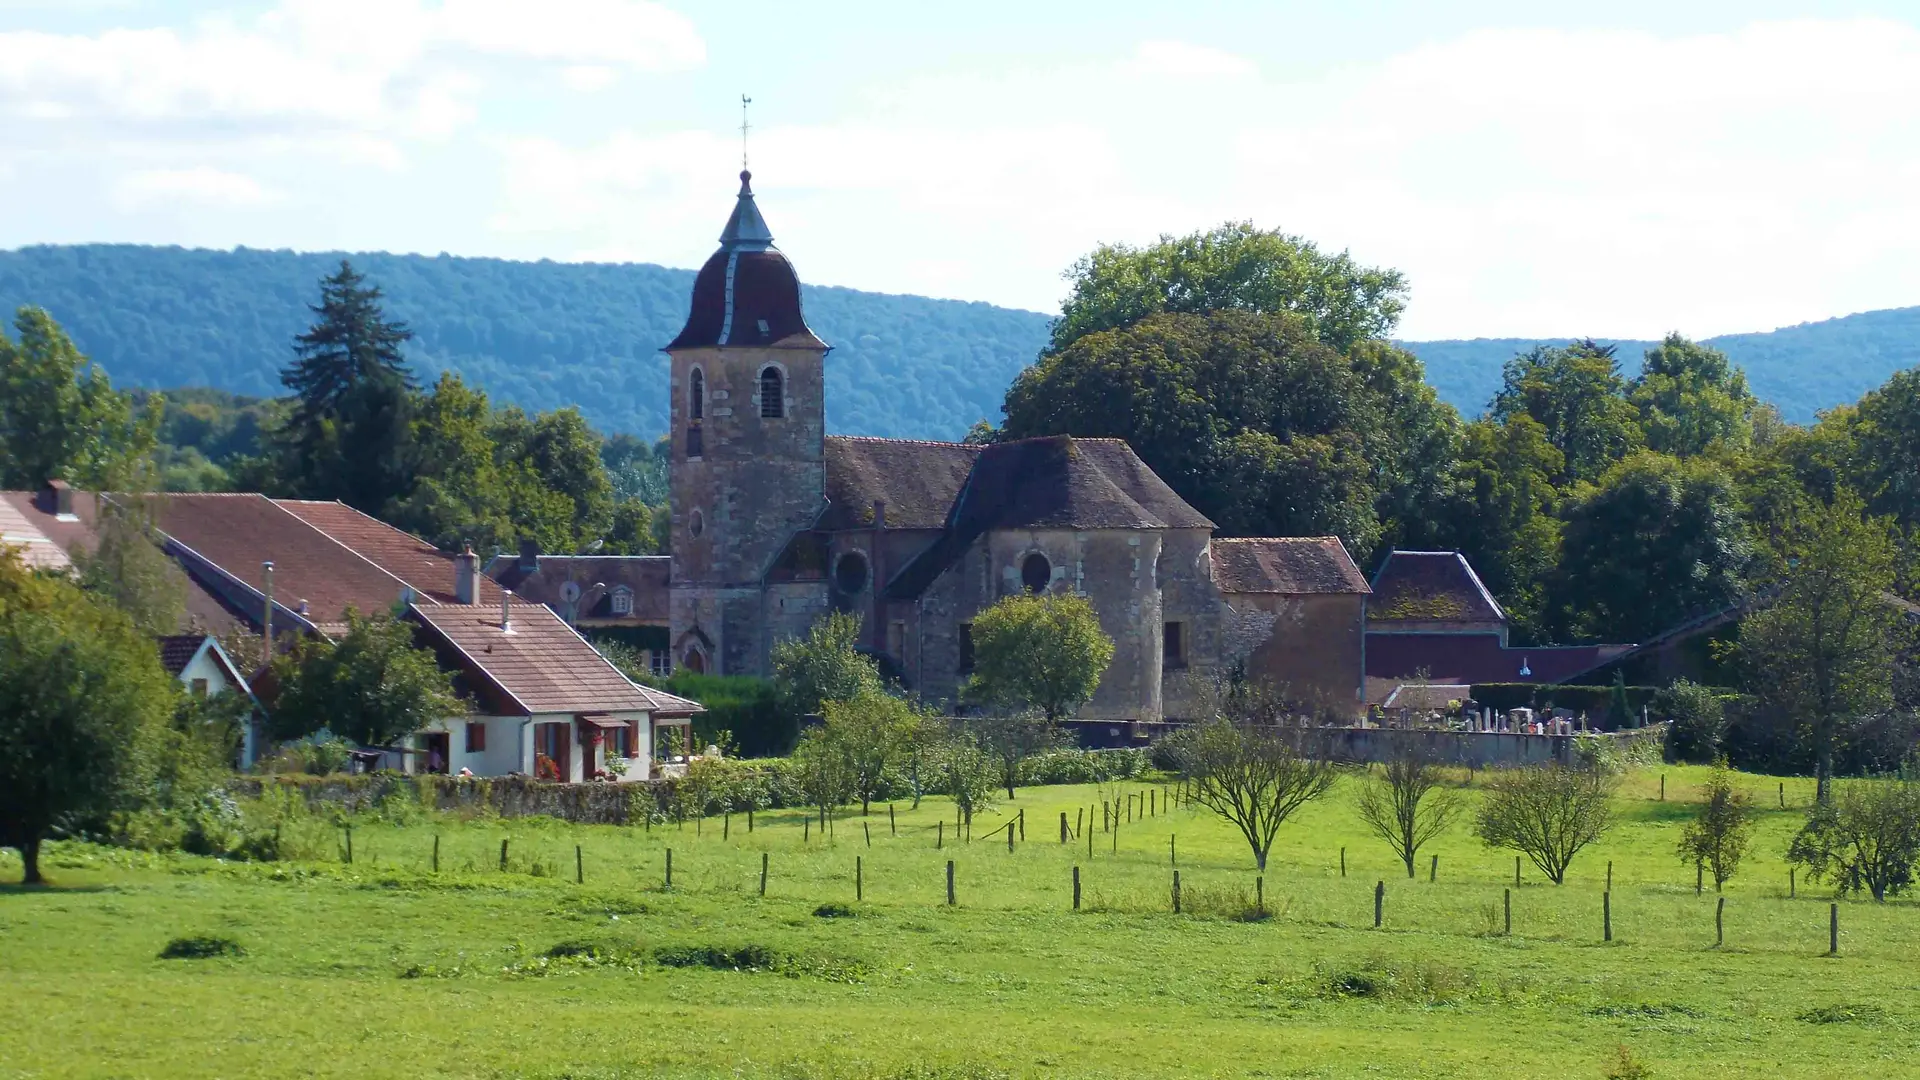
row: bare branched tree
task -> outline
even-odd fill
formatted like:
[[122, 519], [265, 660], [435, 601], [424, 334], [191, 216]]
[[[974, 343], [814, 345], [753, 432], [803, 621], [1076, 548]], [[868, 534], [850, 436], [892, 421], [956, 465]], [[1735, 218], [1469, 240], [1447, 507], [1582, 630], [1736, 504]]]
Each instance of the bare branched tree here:
[[1556, 885], [1564, 883], [1565, 873], [1578, 851], [1601, 837], [1612, 825], [1611, 799], [1614, 783], [1609, 774], [1600, 768], [1553, 764], [1502, 769], [1489, 776], [1477, 823], [1477, 833], [1489, 846], [1509, 848], [1525, 855]]
[[1280, 726], [1265, 693], [1241, 689], [1222, 698], [1214, 719], [1181, 734], [1175, 748], [1184, 773], [1191, 779], [1189, 799], [1214, 811], [1237, 828], [1249, 844], [1259, 870], [1264, 871], [1279, 828], [1302, 806], [1326, 793], [1336, 777], [1330, 761], [1300, 754], [1292, 738], [1300, 729]]
[[1457, 816], [1462, 806], [1456, 791], [1443, 786], [1441, 771], [1431, 756], [1410, 747], [1387, 762], [1382, 775], [1364, 780], [1356, 798], [1356, 811], [1369, 830], [1386, 842], [1405, 865], [1409, 878], [1414, 877], [1416, 859], [1420, 848], [1445, 830]]

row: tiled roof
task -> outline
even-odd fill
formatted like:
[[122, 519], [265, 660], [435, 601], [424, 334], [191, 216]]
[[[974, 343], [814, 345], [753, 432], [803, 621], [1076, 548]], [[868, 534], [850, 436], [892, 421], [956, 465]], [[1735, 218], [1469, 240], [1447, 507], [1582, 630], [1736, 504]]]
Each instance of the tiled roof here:
[[[0, 547], [15, 549], [24, 563], [31, 568], [49, 570], [68, 570], [73, 566], [66, 551], [43, 532], [21, 507], [10, 500], [0, 500]], [[31, 493], [8, 493], [25, 495], [30, 499]]]
[[1391, 552], [1372, 581], [1373, 599], [1369, 602], [1368, 616], [1371, 623], [1412, 622], [1505, 622], [1506, 615], [1461, 553], [1449, 551], [1395, 551]]
[[1212, 522], [1184, 501], [1146, 466], [1123, 440], [1052, 436], [991, 445], [980, 453], [950, 517], [946, 535], [913, 560], [888, 584], [888, 594], [897, 600], [916, 597], [956, 561], [978, 537], [994, 529], [1125, 529], [1212, 528]]
[[[527, 601], [545, 604], [559, 612], [566, 606], [561, 593], [569, 579], [581, 587], [583, 604], [578, 618], [604, 619], [625, 618], [644, 623], [665, 624], [669, 618], [669, 590], [671, 559], [667, 556], [615, 556], [589, 555], [539, 556], [537, 571], [526, 573], [518, 556], [505, 554], [494, 557], [485, 567], [485, 575]], [[623, 585], [632, 592], [633, 604], [631, 615], [615, 616], [610, 605], [613, 591]]]
[[1626, 652], [1631, 646], [1612, 645], [1556, 646], [1533, 648], [1503, 648], [1496, 633], [1368, 633], [1365, 652], [1366, 675], [1371, 678], [1417, 679], [1432, 683], [1484, 683], [1501, 682], [1560, 683], [1575, 679]]
[[943, 529], [954, 503], [984, 447], [967, 444], [838, 436], [825, 438], [825, 484], [829, 506], [818, 527], [830, 531], [873, 527], [872, 506], [876, 500], [885, 502], [885, 523], [890, 529]]
[[1231, 594], [1366, 594], [1371, 590], [1337, 536], [1313, 537], [1214, 539], [1211, 544], [1212, 577], [1221, 592]]
[[[454, 603], [454, 557], [424, 540], [336, 501], [272, 500], [278, 506], [424, 596], [440, 603]], [[497, 604], [501, 594], [492, 581], [484, 578], [479, 583], [479, 602]]]
[[202, 634], [165, 635], [157, 639], [162, 664], [169, 675], [178, 676], [198, 653], [207, 635]]
[[488, 680], [506, 694], [525, 713], [651, 710], [667, 716], [700, 711], [699, 705], [631, 682], [547, 607], [515, 599], [511, 609], [512, 633], [502, 632], [499, 605], [418, 604], [411, 613], [431, 633], [453, 646], [464, 658], [470, 675]]

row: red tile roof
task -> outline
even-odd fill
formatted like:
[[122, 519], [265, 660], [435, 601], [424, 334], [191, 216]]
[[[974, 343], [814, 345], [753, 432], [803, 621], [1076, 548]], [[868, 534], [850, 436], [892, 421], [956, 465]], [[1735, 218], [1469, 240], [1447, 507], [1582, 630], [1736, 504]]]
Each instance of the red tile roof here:
[[663, 715], [682, 715], [701, 710], [692, 702], [633, 683], [545, 606], [514, 600], [511, 607], [511, 632], [503, 632], [499, 605], [417, 604], [411, 616], [459, 652], [470, 675], [486, 679], [511, 699], [521, 713], [566, 713], [647, 710]]
[[[428, 542], [338, 502], [279, 499], [273, 503], [425, 597], [440, 603], [454, 603], [454, 557]], [[479, 584], [479, 603], [498, 605], [500, 589], [483, 575]]]
[[830, 504], [817, 527], [827, 531], [873, 528], [872, 503], [885, 502], [886, 527], [898, 529], [943, 529], [950, 511], [983, 447], [968, 444], [842, 436], [827, 436], [824, 445], [826, 495]]
[[186, 634], [161, 636], [157, 642], [163, 667], [170, 675], [178, 676], [198, 653], [207, 636], [203, 634]]
[[1221, 592], [1231, 594], [1368, 594], [1370, 589], [1338, 537], [1308, 537], [1214, 539], [1211, 545], [1213, 578]]
[[1626, 651], [1629, 645], [1552, 646], [1535, 648], [1503, 647], [1495, 633], [1368, 633], [1365, 645], [1365, 674], [1370, 678], [1416, 679], [1428, 683], [1483, 683], [1502, 682], [1559, 683], [1582, 676]]

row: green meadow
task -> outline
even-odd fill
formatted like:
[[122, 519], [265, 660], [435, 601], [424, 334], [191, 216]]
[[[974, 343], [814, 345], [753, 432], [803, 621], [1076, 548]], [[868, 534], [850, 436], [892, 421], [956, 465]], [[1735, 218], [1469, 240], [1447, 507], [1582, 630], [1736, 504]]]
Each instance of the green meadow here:
[[[54, 887], [22, 891], [17, 857], [0, 859], [0, 1077], [375, 1076], [984, 1078], [1005, 1076], [1538, 1077], [1848, 1077], [1920, 1074], [1920, 906], [1841, 901], [1839, 955], [1827, 956], [1830, 890], [1800, 881], [1792, 898], [1784, 850], [1811, 795], [1811, 781], [1767, 778], [1746, 777], [1763, 812], [1750, 857], [1724, 894], [1724, 944], [1715, 945], [1716, 897], [1673, 852], [1706, 770], [1673, 767], [1632, 772], [1620, 791], [1615, 832], [1582, 854], [1559, 888], [1478, 843], [1463, 821], [1433, 846], [1414, 881], [1351, 812], [1352, 777], [1285, 827], [1265, 876], [1260, 911], [1249, 851], [1229, 826], [1202, 810], [1165, 806], [1166, 786], [1029, 788], [959, 832], [946, 799], [839, 816], [827, 837], [798, 810], [643, 828], [443, 816], [399, 804], [352, 820], [353, 862], [344, 861], [346, 830], [323, 818], [289, 818], [282, 843], [304, 857], [260, 864], [57, 843], [45, 859]], [[1151, 795], [1151, 809], [1103, 833], [1097, 804], [1119, 792]], [[1092, 806], [1092, 825], [1062, 845], [1058, 825]], [[1001, 827], [1024, 810], [1026, 839], [1009, 851]], [[1611, 863], [1612, 942], [1603, 941], [1602, 897]], [[1173, 870], [1181, 872], [1182, 913], [1172, 912]], [[1072, 910], [1073, 868], [1081, 870], [1082, 909]], [[1385, 882], [1381, 927], [1373, 927], [1377, 883]], [[955, 905], [946, 904], [947, 861], [954, 863]]]

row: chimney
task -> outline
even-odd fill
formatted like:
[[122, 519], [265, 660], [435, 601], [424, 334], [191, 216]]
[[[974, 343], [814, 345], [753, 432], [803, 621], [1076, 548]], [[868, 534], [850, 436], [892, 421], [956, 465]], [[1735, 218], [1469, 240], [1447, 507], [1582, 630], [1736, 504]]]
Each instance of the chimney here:
[[886, 504], [884, 500], [873, 500], [872, 505], [872, 512], [873, 528], [882, 529], [886, 528], [885, 514]]
[[511, 622], [510, 607], [513, 595], [511, 589], [502, 589], [501, 620], [503, 633], [514, 633]]
[[476, 604], [478, 597], [478, 559], [469, 542], [454, 560], [454, 597], [456, 603], [466, 605]]
[[537, 572], [539, 568], [540, 547], [538, 541], [533, 538], [521, 539], [518, 567], [522, 575], [530, 575]]
[[63, 520], [76, 520], [74, 512], [71, 486], [65, 481], [58, 479], [48, 479], [40, 492], [40, 510]]

